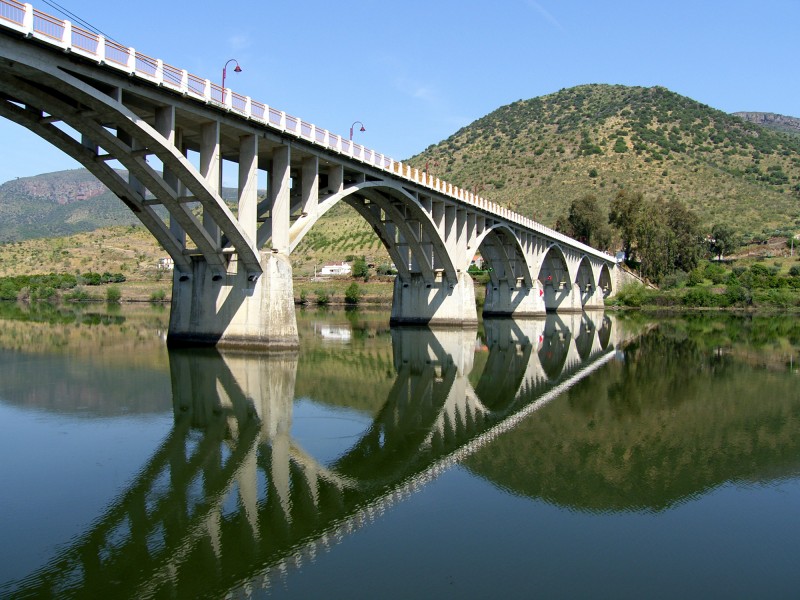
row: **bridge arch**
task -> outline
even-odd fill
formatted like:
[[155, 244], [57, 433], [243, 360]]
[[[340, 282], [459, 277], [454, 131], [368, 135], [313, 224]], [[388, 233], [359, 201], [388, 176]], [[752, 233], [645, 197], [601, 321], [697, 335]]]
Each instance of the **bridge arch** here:
[[569, 270], [566, 254], [559, 244], [555, 243], [550, 245], [547, 249], [541, 256], [535, 271], [537, 275], [536, 278], [540, 280], [544, 286], [549, 286], [557, 288], [563, 288], [568, 286], [572, 281]]
[[386, 180], [357, 182], [321, 201], [313, 213], [300, 215], [290, 231], [289, 253], [293, 251], [323, 215], [340, 202], [344, 202], [356, 210], [373, 229], [389, 253], [402, 280], [407, 281], [413, 272], [420, 272], [427, 283], [434, 282], [438, 270], [452, 283], [457, 282], [457, 270], [430, 215], [420, 204], [416, 195], [409, 192], [401, 185]]
[[599, 267], [598, 286], [602, 292], [604, 298], [609, 297], [614, 292], [613, 285], [613, 280], [608, 265], [604, 263]]
[[[0, 80], [0, 93], [11, 100], [3, 103], [2, 115], [17, 122], [76, 159], [120, 197], [169, 253], [180, 272], [190, 271], [181, 236], [187, 234], [217, 277], [227, 270], [227, 259], [218, 239], [200, 222], [180, 196], [181, 186], [193, 193], [193, 199], [225, 234], [251, 278], [257, 278], [262, 272], [253, 237], [247, 235], [220, 196], [177, 148], [169, 137], [175, 131], [165, 126], [166, 138], [156, 127], [157, 122], [170, 120], [169, 110], [154, 116], [154, 124], [149, 123], [123, 104], [119, 88], [101, 92], [65, 69], [38, 62], [31, 66], [14, 68]], [[167, 225], [153, 210], [147, 192], [168, 211], [174, 226]], [[105, 162], [116, 160], [129, 171], [127, 183]], [[60, 120], [83, 137], [79, 143], [55, 125]], [[147, 163], [147, 156], [155, 156], [165, 167], [160, 174]]]
[[594, 294], [597, 287], [593, 270], [589, 257], [584, 255], [580, 261], [576, 274], [575, 285], [580, 296], [582, 306], [587, 304]]
[[[492, 285], [495, 289], [502, 281], [512, 288], [520, 284], [531, 288], [532, 278], [520, 241], [511, 228], [499, 223], [489, 228], [475, 239], [475, 247], [479, 250], [484, 261], [489, 263], [489, 273]], [[466, 269], [472, 257], [471, 253], [463, 259], [461, 268]]]

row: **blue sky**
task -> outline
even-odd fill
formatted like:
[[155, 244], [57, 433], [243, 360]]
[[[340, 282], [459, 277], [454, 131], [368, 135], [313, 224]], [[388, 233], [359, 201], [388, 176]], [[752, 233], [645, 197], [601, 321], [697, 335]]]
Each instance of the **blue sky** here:
[[[142, 0], [132, 3], [85, 0], [57, 0], [60, 4], [119, 42], [196, 74], [219, 82], [223, 64], [235, 57], [244, 71], [227, 75], [230, 88], [345, 136], [354, 120], [363, 121], [367, 132], [355, 134], [356, 141], [401, 161], [501, 106], [588, 82], [646, 86], [660, 85], [724, 111], [765, 111], [800, 117], [800, 34], [800, 0], [659, 1], [545, 0], [409, 0], [394, 2], [371, 0], [311, 0], [197, 3]], [[79, 166], [26, 130], [0, 118], [0, 181]], [[34, 7], [59, 16], [55, 8], [34, 0]]]

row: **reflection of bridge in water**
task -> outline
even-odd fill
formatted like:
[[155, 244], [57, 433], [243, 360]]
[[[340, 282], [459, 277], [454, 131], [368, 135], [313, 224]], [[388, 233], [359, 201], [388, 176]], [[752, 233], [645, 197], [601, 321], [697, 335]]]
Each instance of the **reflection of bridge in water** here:
[[150, 597], [155, 595], [194, 596], [223, 593], [254, 580], [265, 587], [276, 573], [303, 562], [363, 525], [551, 400], [614, 357], [615, 341], [610, 320], [601, 314], [557, 316], [532, 321], [485, 320], [488, 357], [475, 387], [469, 381], [475, 349], [475, 331], [406, 329], [392, 331], [396, 378], [385, 404], [358, 441], [330, 464], [322, 464], [292, 440], [291, 430], [297, 356], [293, 354], [260, 356], [176, 351], [170, 353], [175, 423], [169, 435], [128, 489], [88, 531], [59, 557], [18, 584], [12, 595], [21, 597], [110, 596]]

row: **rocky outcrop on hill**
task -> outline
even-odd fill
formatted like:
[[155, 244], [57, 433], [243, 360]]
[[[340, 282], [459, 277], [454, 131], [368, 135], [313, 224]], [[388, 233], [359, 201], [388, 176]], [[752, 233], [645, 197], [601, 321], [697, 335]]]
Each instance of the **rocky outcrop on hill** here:
[[135, 215], [102, 184], [86, 170], [71, 170], [12, 180], [0, 186], [0, 243], [17, 241], [26, 239], [67, 235], [113, 225], [129, 225], [139, 223]]
[[735, 112], [734, 115], [739, 117], [746, 121], [757, 124], [779, 131], [800, 134], [800, 118], [792, 117], [773, 113], [757, 112]]
[[7, 182], [0, 187], [0, 194], [5, 197], [22, 197], [39, 200], [44, 200], [59, 205], [63, 205], [96, 197], [108, 192], [108, 188], [85, 170], [68, 171], [31, 177], [18, 178]]

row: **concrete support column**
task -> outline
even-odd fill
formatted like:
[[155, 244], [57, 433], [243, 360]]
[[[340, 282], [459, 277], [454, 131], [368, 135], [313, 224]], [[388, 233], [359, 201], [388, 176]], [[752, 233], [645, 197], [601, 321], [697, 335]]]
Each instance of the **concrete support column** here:
[[[220, 145], [219, 139], [220, 131], [220, 124], [216, 120], [202, 126], [201, 133], [200, 162], [200, 172], [211, 189], [218, 194], [221, 190], [221, 179], [222, 175]], [[203, 218], [203, 225], [216, 245], [219, 245], [220, 237], [219, 227], [213, 219], [204, 213]]]
[[301, 186], [302, 202], [302, 212], [311, 216], [316, 214], [319, 195], [319, 159], [315, 155], [304, 159], [302, 166]]
[[243, 231], [254, 245], [256, 243], [257, 233], [257, 211], [258, 205], [257, 174], [258, 161], [257, 157], [258, 147], [258, 138], [254, 135], [245, 135], [240, 138], [239, 170], [238, 175], [238, 221]]
[[583, 310], [603, 310], [605, 306], [603, 291], [598, 285], [590, 285], [582, 291], [581, 299]]
[[[140, 148], [139, 146], [129, 133], [121, 129], [118, 129], [117, 136], [120, 141], [129, 146], [132, 151]], [[146, 188], [136, 177], [129, 172], [128, 175], [128, 182], [131, 188], [140, 194], [143, 199], [146, 193]]]
[[467, 273], [459, 273], [457, 283], [452, 284], [445, 278], [438, 278], [432, 283], [428, 282], [418, 273], [412, 273], [407, 281], [403, 281], [398, 276], [395, 280], [392, 310], [390, 324], [395, 325], [411, 325], [454, 326], [459, 327], [477, 325], [477, 314], [473, 281]]
[[547, 311], [568, 312], [582, 312], [581, 294], [577, 284], [570, 284], [569, 281], [560, 281], [556, 278], [554, 282], [546, 282], [544, 289], [544, 298]]
[[290, 209], [290, 146], [280, 146], [273, 152], [273, 166], [271, 176], [271, 203], [272, 249], [281, 253], [288, 253], [289, 243]]
[[344, 178], [343, 167], [340, 165], [332, 165], [329, 167], [328, 182], [328, 190], [333, 194], [341, 192], [343, 189], [343, 182]]
[[546, 313], [545, 294], [540, 281], [536, 279], [531, 287], [523, 286], [512, 287], [506, 280], [501, 280], [496, 287], [490, 281], [487, 285], [486, 296], [483, 309], [483, 316], [514, 317], [543, 317]]
[[[177, 147], [182, 143], [175, 129], [175, 108], [171, 104], [170, 106], [160, 107], [156, 109], [155, 118], [155, 129], [169, 142]], [[175, 190], [177, 196], [181, 196], [181, 184], [176, 175], [164, 167], [163, 178], [166, 183]], [[183, 248], [185, 245], [186, 236], [184, 231], [178, 222], [174, 219], [170, 217], [170, 231]]]
[[468, 256], [467, 243], [467, 214], [465, 209], [457, 209], [456, 216], [456, 243], [455, 256], [458, 257], [457, 267], [463, 264], [461, 259], [466, 259], [467, 266], [472, 257]]
[[214, 282], [208, 263], [201, 257], [193, 257], [192, 272], [189, 277], [183, 277], [176, 271], [173, 278], [173, 290], [168, 339], [169, 346], [204, 345], [250, 349], [281, 349], [298, 347], [298, 337], [293, 294], [291, 262], [287, 256], [263, 251], [260, 256], [263, 273], [255, 282], [248, 281], [246, 270], [238, 267], [236, 254], [231, 259], [228, 271], [223, 279]]

